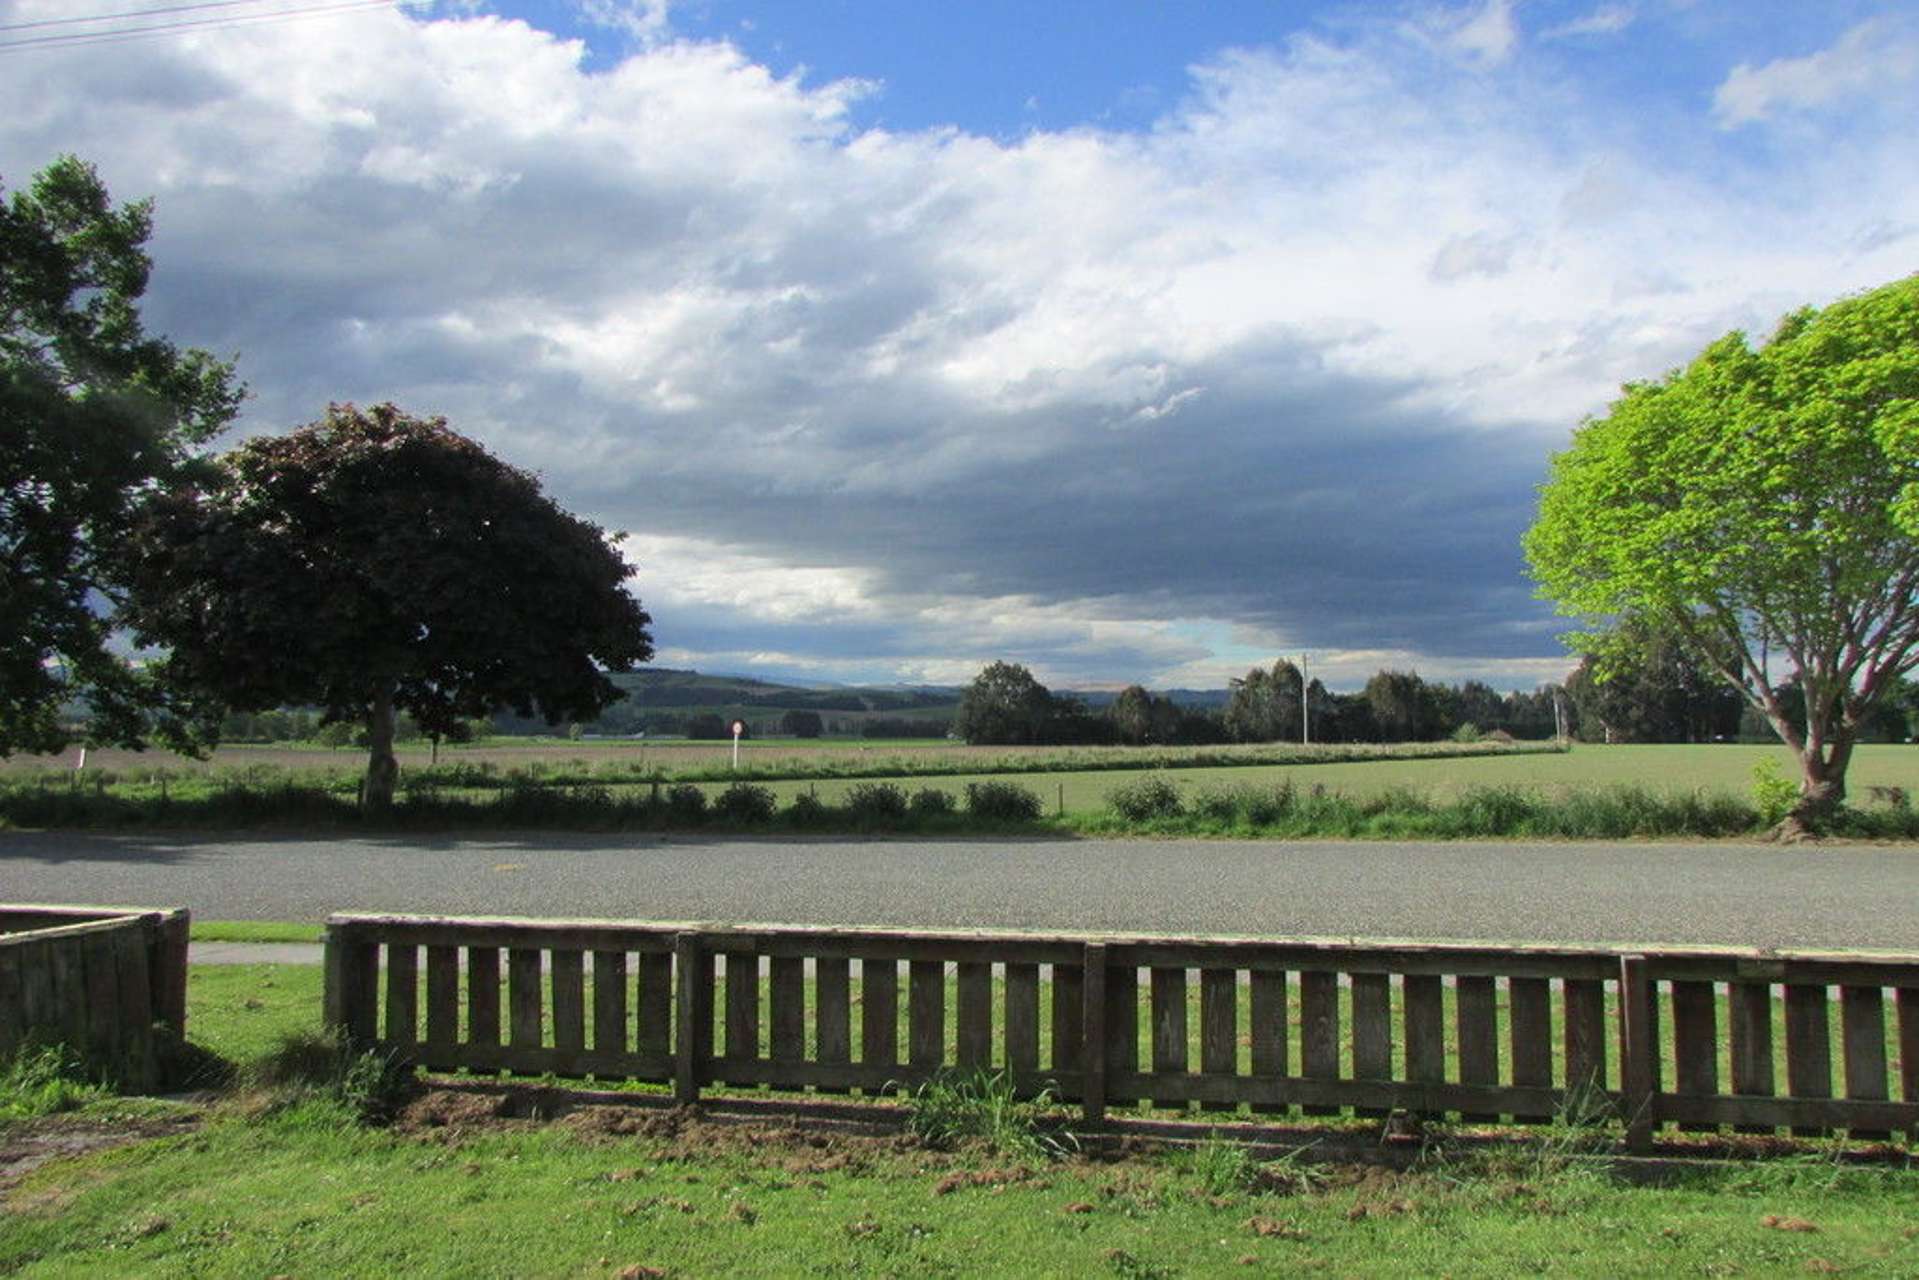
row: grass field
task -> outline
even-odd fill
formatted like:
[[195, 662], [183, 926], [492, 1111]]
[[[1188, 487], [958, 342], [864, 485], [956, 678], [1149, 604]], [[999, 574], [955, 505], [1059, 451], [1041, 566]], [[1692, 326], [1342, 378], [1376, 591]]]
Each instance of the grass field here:
[[[1911, 1275], [1919, 1271], [1919, 1174], [1897, 1167], [1841, 1165], [1826, 1151], [1761, 1163], [1701, 1168], [1658, 1190], [1622, 1184], [1579, 1158], [1576, 1130], [1487, 1154], [1432, 1148], [1411, 1172], [1259, 1161], [1227, 1143], [1120, 1160], [1044, 1159], [970, 1147], [949, 1153], [901, 1139], [847, 1137], [762, 1125], [740, 1129], [671, 1114], [588, 1107], [514, 1119], [450, 1094], [418, 1099], [389, 1130], [362, 1127], [342, 1097], [323, 1088], [251, 1088], [206, 1108], [190, 1126], [164, 1122], [151, 1104], [103, 1103], [0, 1131], [0, 1150], [27, 1150], [36, 1140], [78, 1151], [117, 1126], [136, 1140], [50, 1161], [0, 1192], [0, 1272], [30, 1276], [491, 1275], [534, 1276], [1235, 1276], [1280, 1271], [1362, 1276]], [[264, 1052], [281, 1033], [312, 1029], [317, 1013], [318, 969], [196, 967], [190, 978], [194, 1039], [242, 1059]]]

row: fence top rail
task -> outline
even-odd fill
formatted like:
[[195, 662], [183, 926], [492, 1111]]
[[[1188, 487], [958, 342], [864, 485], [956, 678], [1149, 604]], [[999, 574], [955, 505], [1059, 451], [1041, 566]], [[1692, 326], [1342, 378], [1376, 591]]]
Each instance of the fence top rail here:
[[186, 908], [166, 908], [149, 906], [9, 903], [0, 903], [0, 928], [10, 927], [16, 918], [56, 918], [76, 923], [122, 918], [128, 916], [152, 916], [163, 921], [170, 921], [187, 915]]
[[1786, 951], [1706, 946], [1672, 947], [1512, 944], [1372, 938], [1185, 937], [1170, 935], [861, 927], [593, 918], [472, 917], [395, 913], [338, 912], [327, 917], [329, 932], [376, 941], [571, 948], [670, 950], [676, 937], [693, 934], [704, 950], [797, 955], [929, 955], [941, 949], [976, 954], [991, 949], [994, 958], [1073, 964], [1086, 944], [1103, 944], [1110, 964], [1364, 972], [1489, 973], [1503, 976], [1614, 977], [1621, 957], [1643, 957], [1650, 977], [1707, 976], [1723, 981], [1786, 980], [1782, 975], [1840, 983], [1855, 979], [1897, 986], [1919, 981], [1919, 955], [1800, 950]]
[[29, 929], [0, 934], [0, 948], [22, 947], [40, 943], [100, 933], [114, 932], [130, 927], [138, 928], [160, 923], [161, 917], [155, 912], [123, 915], [56, 926]]

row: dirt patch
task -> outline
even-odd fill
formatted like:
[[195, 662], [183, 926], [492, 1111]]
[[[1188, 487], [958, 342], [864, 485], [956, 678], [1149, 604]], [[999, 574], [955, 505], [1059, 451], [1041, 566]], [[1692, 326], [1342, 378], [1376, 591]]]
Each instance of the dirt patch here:
[[108, 1124], [69, 1117], [55, 1116], [21, 1122], [0, 1131], [0, 1210], [13, 1211], [23, 1207], [16, 1202], [15, 1188], [28, 1174], [50, 1162], [191, 1131], [201, 1123], [201, 1113], [195, 1108], [174, 1115]]
[[708, 1159], [720, 1154], [740, 1157], [759, 1167], [809, 1175], [837, 1170], [862, 1171], [877, 1157], [909, 1151], [923, 1154], [929, 1162], [944, 1163], [944, 1156], [922, 1150], [911, 1136], [850, 1134], [784, 1122], [769, 1123], [715, 1118], [698, 1107], [653, 1108], [584, 1102], [562, 1090], [529, 1088], [482, 1092], [452, 1089], [429, 1089], [412, 1098], [396, 1115], [390, 1128], [401, 1133], [454, 1144], [486, 1133], [555, 1125], [587, 1141], [644, 1140], [652, 1146], [646, 1158], [656, 1162]]

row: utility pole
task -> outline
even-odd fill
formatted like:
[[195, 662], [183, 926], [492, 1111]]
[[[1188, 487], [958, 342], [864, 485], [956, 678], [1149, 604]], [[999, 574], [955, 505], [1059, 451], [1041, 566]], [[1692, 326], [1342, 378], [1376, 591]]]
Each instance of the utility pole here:
[[1299, 666], [1301, 680], [1302, 746], [1310, 745], [1310, 713], [1308, 692], [1309, 688], [1307, 669], [1308, 654], [1302, 653]]

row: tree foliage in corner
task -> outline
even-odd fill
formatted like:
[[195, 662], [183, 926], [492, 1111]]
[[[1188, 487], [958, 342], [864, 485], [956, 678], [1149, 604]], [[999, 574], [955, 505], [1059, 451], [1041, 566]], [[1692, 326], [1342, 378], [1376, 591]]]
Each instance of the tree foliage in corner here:
[[364, 722], [371, 747], [366, 792], [369, 808], [390, 804], [397, 770], [392, 750], [395, 714], [405, 710], [427, 734], [451, 735], [464, 720], [504, 707], [549, 722], [588, 721], [621, 695], [606, 672], [625, 672], [652, 655], [647, 615], [623, 586], [632, 570], [601, 529], [558, 508], [531, 476], [498, 460], [438, 419], [415, 419], [386, 404], [365, 412], [335, 404], [323, 420], [284, 436], [256, 438], [220, 459], [216, 477], [155, 502], [137, 540], [139, 583], [126, 612], [141, 642], [165, 647], [164, 677], [182, 687], [209, 692], [235, 711], [315, 704], [333, 721]]
[[[1570, 449], [1556, 457], [1525, 547], [1542, 594], [1593, 628], [1573, 639], [1584, 649], [1605, 653], [1610, 619], [1635, 614], [1668, 631], [1748, 699], [1802, 761], [1801, 798], [1787, 821], [1787, 833], [1818, 828], [1844, 800], [1846, 771], [1860, 727], [1880, 700], [1919, 660], [1919, 542], [1912, 503], [1919, 490], [1919, 275], [1828, 306], [1794, 312], [1757, 350], [1737, 331], [1710, 345], [1691, 365], [1656, 382], [1629, 385], [1608, 415], [1582, 426]], [[1803, 729], [1775, 691], [1776, 661], [1804, 692]]]
[[136, 304], [146, 290], [151, 264], [144, 250], [153, 223], [150, 200], [117, 207], [93, 168], [71, 156], [56, 161], [0, 206], [0, 619], [0, 753], [60, 750], [73, 734], [65, 706], [80, 701], [91, 707], [90, 735], [98, 741], [137, 746], [148, 733], [150, 712], [168, 712], [166, 692], [109, 649], [113, 607], [127, 584], [125, 541], [134, 504], [186, 466], [191, 450], [232, 421], [243, 394], [229, 364], [145, 334]]

